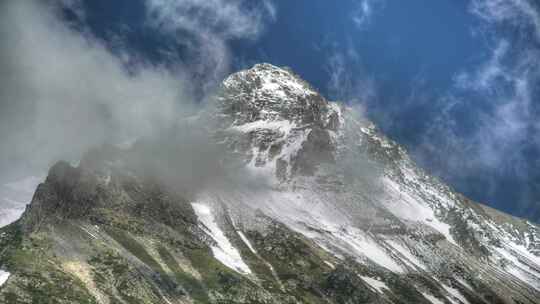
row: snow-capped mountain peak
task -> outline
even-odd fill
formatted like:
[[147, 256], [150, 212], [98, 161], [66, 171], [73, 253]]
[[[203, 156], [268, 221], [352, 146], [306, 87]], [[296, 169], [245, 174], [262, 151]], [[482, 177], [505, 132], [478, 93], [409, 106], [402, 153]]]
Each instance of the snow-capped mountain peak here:
[[[492, 283], [502, 290], [504, 286], [492, 282], [503, 280], [513, 280], [540, 291], [539, 228], [525, 221], [506, 216], [504, 221], [490, 209], [468, 200], [419, 168], [403, 148], [380, 133], [372, 123], [361, 117], [351, 108], [328, 101], [288, 70], [265, 64], [232, 75], [225, 80], [221, 100], [229, 129], [237, 132], [236, 136], [227, 137], [232, 148], [246, 154], [247, 164], [257, 170], [275, 174], [277, 182], [294, 185], [257, 198], [256, 206], [319, 244], [336, 255], [352, 255], [396, 273], [408, 273], [420, 270], [430, 272], [450, 294], [449, 298], [462, 302], [461, 293], [450, 286], [467, 288], [475, 280]], [[489, 274], [474, 273], [486, 263], [503, 271]], [[473, 273], [455, 275], [448, 267], [464, 267]], [[250, 208], [250, 200], [245, 198], [242, 208]], [[352, 174], [353, 181], [343, 179]]]
[[[459, 304], [540, 303], [540, 228], [536, 225], [507, 215], [471, 201], [417, 166], [403, 147], [382, 135], [373, 124], [349, 107], [328, 101], [291, 71], [264, 63], [232, 75], [225, 80], [215, 108], [197, 117], [211, 116], [210, 140], [223, 147], [213, 157], [219, 158], [220, 164], [241, 170], [251, 182], [218, 181], [189, 189], [183, 184], [160, 183], [159, 176], [145, 176], [147, 167], [137, 170], [128, 167], [146, 143], [137, 143], [128, 149], [102, 149], [83, 159], [77, 169], [63, 161], [52, 167], [47, 178], [38, 188], [22, 219], [0, 231], [0, 267], [10, 275], [0, 289], [0, 301], [50, 294], [65, 296], [69, 303], [315, 303], [454, 303]], [[150, 141], [151, 165], [162, 147]], [[195, 176], [198, 166], [187, 166]], [[265, 177], [260, 184], [257, 175]]]
[[230, 76], [224, 81], [222, 93], [219, 97], [224, 128], [237, 136], [229, 138], [232, 149], [239, 149], [248, 154], [247, 161], [254, 169], [267, 172], [278, 180], [283, 181], [289, 179], [296, 174], [313, 174], [315, 164], [310, 162], [327, 162], [333, 160], [335, 130], [339, 122], [339, 106], [327, 101], [304, 81], [289, 70], [276, 67], [269, 64], [259, 64], [248, 70], [241, 71]]

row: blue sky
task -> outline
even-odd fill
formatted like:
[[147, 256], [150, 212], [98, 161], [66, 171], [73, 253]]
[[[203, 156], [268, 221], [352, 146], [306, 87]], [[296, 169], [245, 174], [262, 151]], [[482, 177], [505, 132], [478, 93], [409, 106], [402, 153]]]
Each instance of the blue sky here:
[[[419, 164], [473, 199], [517, 215], [540, 221], [540, 5], [533, 0], [447, 0], [435, 1], [347, 0], [339, 1], [317, 0], [229, 0], [95, 0], [91, 1], [64, 0], [41, 3], [43, 11], [51, 10], [51, 17], [36, 9], [28, 16], [69, 28], [67, 35], [58, 30], [50, 35], [73, 42], [75, 52], [86, 52], [76, 35], [82, 36], [96, 54], [93, 58], [115, 61], [135, 79], [178, 83], [183, 89], [182, 94], [198, 99], [213, 89], [226, 74], [261, 61], [289, 67], [320, 90], [326, 97], [361, 106], [367, 115], [390, 137], [406, 147]], [[39, 24], [30, 23], [19, 27], [30, 34]], [[32, 11], [28, 6], [12, 9], [21, 12]]]

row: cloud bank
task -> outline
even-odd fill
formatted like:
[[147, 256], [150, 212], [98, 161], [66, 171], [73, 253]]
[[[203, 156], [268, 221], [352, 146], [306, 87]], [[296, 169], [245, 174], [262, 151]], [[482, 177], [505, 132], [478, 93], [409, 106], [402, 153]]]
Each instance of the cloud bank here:
[[15, 163], [24, 163], [30, 167], [39, 167], [63, 157], [74, 158], [90, 146], [108, 141], [119, 142], [138, 136], [148, 135], [175, 121], [181, 108], [178, 103], [182, 99], [183, 81], [166, 69], [152, 66], [132, 66], [129, 72], [122, 60], [109, 52], [105, 46], [89, 34], [75, 31], [60, 20], [60, 5], [48, 5], [35, 1], [3, 1], [0, 19], [0, 67], [2, 71], [0, 97], [1, 103], [0, 136], [2, 140], [0, 165], [3, 171]]
[[[161, 133], [177, 125], [180, 118], [194, 114], [200, 107], [190, 93], [194, 75], [211, 75], [201, 77], [209, 92], [229, 69], [228, 41], [235, 39], [255, 39], [263, 29], [265, 18], [273, 18], [276, 12], [270, 2], [248, 8], [243, 1], [185, 1], [147, 0], [147, 25], [177, 38], [178, 43], [188, 43], [198, 62], [192, 66], [179, 61], [167, 67], [141, 61], [128, 49], [112, 52], [108, 42], [94, 36], [84, 24], [85, 16], [84, 5], [78, 0], [48, 1], [3, 1], [0, 5], [0, 68], [3, 72], [0, 79], [0, 181], [35, 172], [43, 172], [54, 162], [61, 159], [77, 161], [85, 151], [94, 146], [109, 143], [116, 144]], [[82, 21], [82, 25], [75, 26], [64, 19], [63, 13], [67, 8]]]

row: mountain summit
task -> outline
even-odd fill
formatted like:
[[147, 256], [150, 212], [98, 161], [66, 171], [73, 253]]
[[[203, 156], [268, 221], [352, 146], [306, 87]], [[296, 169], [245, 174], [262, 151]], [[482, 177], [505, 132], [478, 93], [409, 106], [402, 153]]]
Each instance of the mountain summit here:
[[[11, 274], [0, 288], [0, 303], [336, 303], [540, 303], [540, 227], [473, 202], [417, 167], [403, 148], [380, 133], [374, 125], [352, 108], [327, 100], [290, 70], [266, 64], [260, 64], [226, 78], [212, 108], [188, 120], [190, 125], [200, 122], [211, 145], [193, 145], [192, 158], [210, 154], [215, 164], [184, 166], [177, 171], [169, 155], [181, 157], [186, 149], [162, 144], [158, 141], [139, 142], [128, 149], [105, 147], [88, 152], [77, 168], [62, 161], [52, 167], [46, 180], [37, 189], [33, 199], [20, 220], [0, 230], [0, 268]], [[189, 176], [205, 176], [195, 180], [162, 178], [172, 171]], [[141, 151], [152, 151], [150, 160], [140, 158]], [[172, 170], [153, 170], [155, 163]]]
[[317, 166], [322, 162], [332, 161], [335, 148], [332, 138], [336, 132], [339, 116], [339, 106], [328, 102], [304, 81], [290, 71], [267, 64], [258, 64], [251, 69], [233, 74], [223, 82], [223, 92], [220, 97], [220, 111], [224, 116], [223, 120], [227, 130], [239, 132], [239, 136], [233, 141], [232, 136], [228, 136], [236, 149], [248, 143], [248, 154], [251, 159], [249, 165], [256, 167], [259, 171], [265, 169], [275, 173], [276, 177], [281, 180], [285, 180], [297, 173], [314, 173]]

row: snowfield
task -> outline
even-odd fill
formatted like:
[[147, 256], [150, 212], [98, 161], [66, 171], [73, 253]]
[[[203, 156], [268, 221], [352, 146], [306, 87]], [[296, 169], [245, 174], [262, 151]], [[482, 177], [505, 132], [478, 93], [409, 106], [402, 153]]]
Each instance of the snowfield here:
[[363, 281], [364, 281], [370, 286], [380, 293], [384, 293], [384, 289], [388, 289], [388, 288], [385, 283], [375, 279], [368, 277], [364, 276], [360, 276]]

